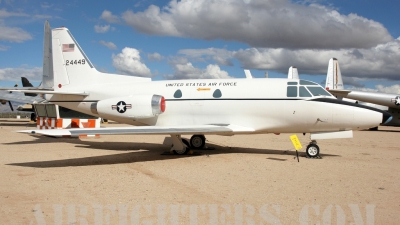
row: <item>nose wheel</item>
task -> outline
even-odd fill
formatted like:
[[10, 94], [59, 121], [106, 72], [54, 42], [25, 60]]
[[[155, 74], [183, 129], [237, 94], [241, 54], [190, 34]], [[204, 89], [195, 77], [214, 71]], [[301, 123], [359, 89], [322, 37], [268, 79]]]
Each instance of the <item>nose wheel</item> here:
[[306, 153], [309, 158], [315, 158], [319, 157], [319, 153], [320, 151], [319, 147], [316, 142], [317, 141], [311, 141], [309, 145], [308, 145], [306, 149]]

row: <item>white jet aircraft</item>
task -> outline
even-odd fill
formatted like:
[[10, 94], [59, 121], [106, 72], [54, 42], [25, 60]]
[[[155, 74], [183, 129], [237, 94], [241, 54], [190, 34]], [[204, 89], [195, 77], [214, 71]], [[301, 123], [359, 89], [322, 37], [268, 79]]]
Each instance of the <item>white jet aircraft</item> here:
[[[390, 115], [383, 111], [338, 100], [316, 83], [297, 79], [214, 79], [153, 81], [149, 78], [102, 73], [97, 71], [66, 27], [53, 29], [50, 33], [50, 26], [46, 20], [45, 26], [44, 57], [45, 61], [43, 81], [40, 89], [18, 90], [22, 92], [46, 94], [45, 98], [50, 102], [84, 113], [136, 126], [120, 127], [50, 130], [26, 130], [21, 132], [59, 137], [71, 136], [75, 137], [85, 134], [117, 135], [122, 134], [162, 134], [171, 136], [173, 144], [171, 151], [177, 154], [185, 154], [189, 148], [202, 148], [205, 144], [205, 135], [222, 135], [276, 133], [311, 133], [311, 142], [306, 149], [307, 155], [311, 157], [319, 156], [319, 148], [316, 144], [316, 139], [339, 138], [352, 138], [352, 131], [373, 127], [390, 120]], [[181, 135], [193, 135], [189, 143], [182, 141]]]
[[344, 88], [341, 74], [338, 60], [335, 58], [331, 58], [329, 62], [326, 83], [326, 89], [331, 93], [339, 98], [345, 101], [351, 101], [360, 104], [368, 106], [389, 112], [393, 117], [391, 121], [385, 124], [389, 126], [400, 126], [400, 95], [396, 94], [390, 94], [374, 92], [355, 91], [351, 90], [345, 90]]

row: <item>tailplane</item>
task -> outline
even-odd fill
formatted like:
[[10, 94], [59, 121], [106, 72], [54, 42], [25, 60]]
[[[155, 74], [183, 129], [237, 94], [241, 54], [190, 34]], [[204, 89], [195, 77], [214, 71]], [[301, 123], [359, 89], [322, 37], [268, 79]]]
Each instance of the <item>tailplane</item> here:
[[326, 83], [325, 88], [328, 90], [340, 90], [344, 89], [342, 78], [339, 66], [338, 60], [335, 58], [331, 58], [329, 61], [329, 63], [327, 73]]

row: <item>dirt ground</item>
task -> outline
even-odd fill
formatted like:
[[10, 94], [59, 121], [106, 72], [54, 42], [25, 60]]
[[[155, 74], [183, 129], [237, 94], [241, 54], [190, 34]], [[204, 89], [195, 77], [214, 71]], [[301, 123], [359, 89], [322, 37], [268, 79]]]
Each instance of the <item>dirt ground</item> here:
[[392, 127], [379, 127], [379, 131], [356, 131], [352, 139], [319, 140], [322, 159], [307, 159], [303, 150], [309, 141], [309, 135], [298, 134], [303, 146], [298, 163], [288, 134], [275, 135], [271, 134], [224, 137], [220, 136], [206, 136], [208, 145], [216, 150], [200, 150], [189, 156], [179, 156], [168, 154], [169, 147], [163, 144], [165, 136], [122, 135], [104, 136], [98, 139], [60, 139], [15, 133], [16, 130], [31, 129], [34, 125], [25, 120], [2, 120], [0, 124], [0, 224], [233, 224], [400, 224], [400, 129]]

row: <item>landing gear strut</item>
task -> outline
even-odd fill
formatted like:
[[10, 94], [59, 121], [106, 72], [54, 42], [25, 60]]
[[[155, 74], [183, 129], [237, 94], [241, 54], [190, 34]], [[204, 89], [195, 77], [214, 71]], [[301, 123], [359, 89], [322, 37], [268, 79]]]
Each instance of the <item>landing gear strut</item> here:
[[171, 135], [172, 143], [171, 152], [175, 154], [182, 155], [187, 154], [190, 150], [191, 149], [200, 149], [204, 148], [206, 139], [204, 135], [193, 135], [190, 139], [190, 141], [181, 138], [181, 135]]
[[175, 153], [173, 154], [183, 155], [188, 153], [190, 149], [189, 148], [187, 144], [187, 141], [181, 138], [181, 135], [171, 135], [172, 142], [173, 144], [171, 148], [171, 152]]
[[320, 152], [319, 146], [318, 146], [316, 141], [314, 140], [312, 140], [309, 144], [306, 149], [306, 153], [308, 157], [313, 158], [315, 158], [319, 156], [319, 150]]

